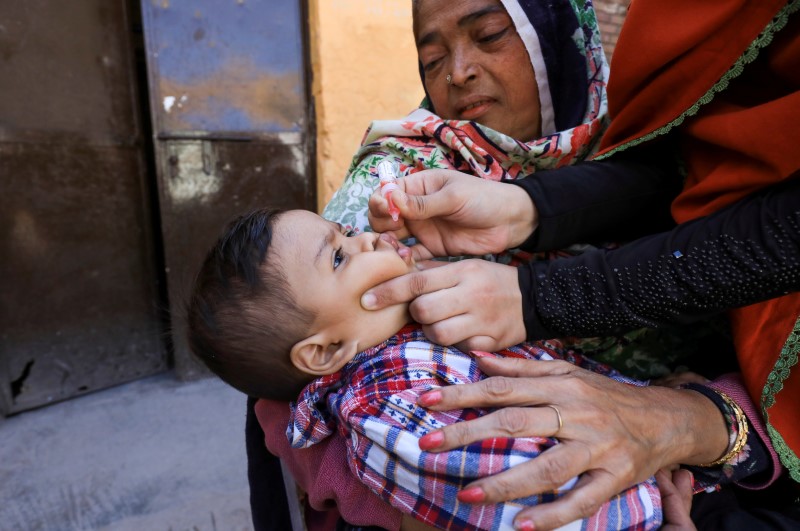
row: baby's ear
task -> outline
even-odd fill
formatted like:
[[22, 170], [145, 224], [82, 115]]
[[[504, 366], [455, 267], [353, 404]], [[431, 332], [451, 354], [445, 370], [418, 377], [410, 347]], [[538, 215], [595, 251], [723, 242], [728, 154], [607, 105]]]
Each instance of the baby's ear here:
[[340, 369], [358, 353], [358, 345], [356, 341], [331, 342], [324, 334], [316, 334], [295, 344], [292, 348], [290, 354], [291, 361], [296, 368], [305, 373], [318, 376], [332, 374]]

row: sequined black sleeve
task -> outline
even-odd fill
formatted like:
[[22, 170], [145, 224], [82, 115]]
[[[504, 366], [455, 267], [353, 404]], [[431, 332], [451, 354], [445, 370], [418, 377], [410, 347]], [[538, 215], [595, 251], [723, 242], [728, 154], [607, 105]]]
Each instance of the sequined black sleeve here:
[[608, 241], [626, 241], [667, 229], [674, 225], [669, 210], [671, 202], [680, 190], [682, 180], [675, 164], [670, 163], [663, 143], [654, 143], [619, 154], [609, 161], [591, 161], [548, 171], [539, 172], [510, 183], [524, 188], [539, 211], [539, 227], [521, 247], [531, 252], [563, 248], [577, 242]]
[[518, 274], [523, 300], [523, 314], [529, 340], [568, 336], [587, 337], [619, 333], [637, 328], [694, 322], [726, 309], [754, 303], [800, 289], [800, 175], [792, 180], [753, 195], [712, 215], [679, 225], [670, 231], [640, 239], [612, 251], [598, 250], [567, 259], [533, 262], [519, 268]]

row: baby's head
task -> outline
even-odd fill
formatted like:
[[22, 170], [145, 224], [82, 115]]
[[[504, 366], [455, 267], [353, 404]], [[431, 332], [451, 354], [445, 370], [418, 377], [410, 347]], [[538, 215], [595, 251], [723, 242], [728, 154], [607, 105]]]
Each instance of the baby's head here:
[[378, 311], [365, 311], [360, 304], [360, 297], [368, 289], [384, 281], [410, 272], [414, 267], [409, 249], [390, 236], [368, 233], [350, 237], [342, 227], [308, 211], [296, 210], [281, 212], [262, 209], [243, 216], [232, 222], [207, 256], [197, 277], [188, 312], [189, 344], [194, 353], [215, 373], [232, 386], [253, 397], [293, 400], [307, 383], [316, 377], [336, 372], [359, 352], [380, 343], [398, 331], [409, 319], [405, 303]]

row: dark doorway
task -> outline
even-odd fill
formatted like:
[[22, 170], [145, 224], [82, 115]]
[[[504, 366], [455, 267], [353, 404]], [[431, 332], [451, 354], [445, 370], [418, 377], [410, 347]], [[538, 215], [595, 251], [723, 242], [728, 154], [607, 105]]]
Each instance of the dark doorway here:
[[[229, 217], [256, 205], [273, 204], [294, 208], [314, 208], [314, 176], [308, 171], [312, 155], [304, 46], [304, 17], [297, 0], [287, 1], [277, 31], [266, 19], [259, 25], [242, 23], [250, 17], [267, 17], [275, 2], [191, 2], [191, 8], [170, 7], [171, 2], [111, 0], [6, 0], [0, 4], [0, 181], [0, 399], [0, 417], [170, 369], [174, 365], [169, 346], [174, 343], [174, 363], [184, 378], [200, 374], [184, 347], [180, 316], [183, 299], [200, 258]], [[250, 60], [236, 42], [247, 41], [263, 76], [252, 79], [253, 68], [233, 68]], [[294, 33], [295, 62], [287, 63], [286, 38]], [[282, 82], [270, 84], [270, 74], [280, 71]], [[219, 94], [211, 89], [224, 74]], [[279, 114], [264, 113], [264, 104]]]

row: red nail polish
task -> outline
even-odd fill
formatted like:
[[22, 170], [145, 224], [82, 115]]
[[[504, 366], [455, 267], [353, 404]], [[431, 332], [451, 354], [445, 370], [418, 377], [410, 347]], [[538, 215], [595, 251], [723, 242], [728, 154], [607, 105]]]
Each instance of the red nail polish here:
[[438, 447], [442, 445], [444, 441], [444, 433], [440, 431], [435, 431], [422, 436], [419, 440], [418, 444], [421, 450], [430, 450]]
[[457, 493], [457, 499], [462, 502], [469, 503], [479, 503], [483, 502], [485, 498], [485, 494], [483, 490], [479, 487], [470, 487]]
[[426, 393], [420, 396], [417, 401], [419, 404], [425, 407], [434, 405], [440, 402], [443, 397], [441, 391], [435, 390]]
[[494, 357], [494, 355], [488, 352], [484, 351], [474, 350], [469, 351], [469, 352], [473, 357], [480, 358]]
[[530, 520], [523, 520], [514, 525], [518, 531], [535, 531], [535, 527], [534, 523]]

